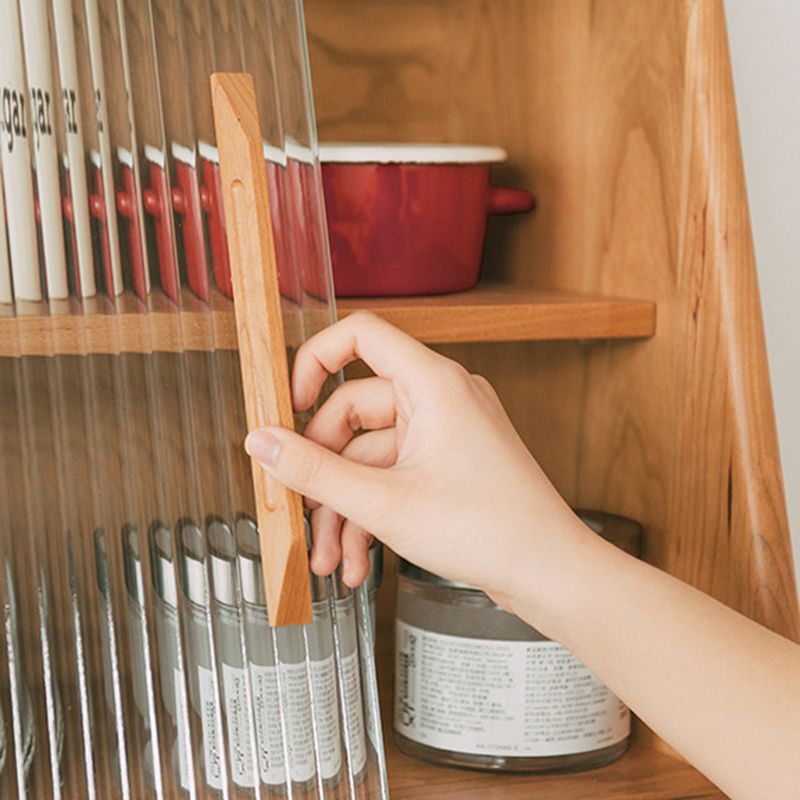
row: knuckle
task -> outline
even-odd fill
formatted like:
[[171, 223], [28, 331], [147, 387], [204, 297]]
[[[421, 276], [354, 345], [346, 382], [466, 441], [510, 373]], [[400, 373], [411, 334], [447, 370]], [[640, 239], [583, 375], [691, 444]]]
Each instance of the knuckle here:
[[478, 374], [474, 374], [470, 376], [475, 388], [483, 394], [494, 399], [497, 395], [496, 391], [493, 386], [484, 376]]
[[476, 385], [479, 389], [483, 390], [492, 389], [491, 385], [487, 379], [483, 376], [479, 374], [472, 374], [471, 378]]
[[345, 409], [344, 417], [347, 426], [351, 432], [356, 433], [362, 429], [363, 425], [361, 415], [358, 409], [351, 403]]
[[443, 378], [441, 387], [444, 393], [449, 395], [455, 393], [460, 394], [470, 386], [470, 376], [466, 369], [459, 363], [448, 359], [443, 366], [442, 373]]
[[348, 315], [347, 320], [350, 325], [359, 328], [373, 325], [378, 321], [378, 317], [374, 313], [363, 310], [358, 310]]
[[351, 380], [342, 384], [332, 393], [327, 402], [328, 408], [326, 409], [329, 419], [345, 425], [354, 433], [361, 428], [361, 416], [358, 405], [359, 394], [361, 386], [358, 380]]

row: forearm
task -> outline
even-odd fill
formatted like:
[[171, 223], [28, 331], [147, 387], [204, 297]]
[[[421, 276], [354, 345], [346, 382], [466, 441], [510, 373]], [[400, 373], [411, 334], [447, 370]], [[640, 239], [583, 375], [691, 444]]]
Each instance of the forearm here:
[[569, 537], [561, 574], [551, 573], [546, 585], [534, 585], [512, 602], [515, 612], [564, 644], [596, 672], [646, 723], [733, 798], [796, 798], [800, 787], [800, 648], [678, 580], [628, 556], [599, 539], [582, 538], [577, 544]]

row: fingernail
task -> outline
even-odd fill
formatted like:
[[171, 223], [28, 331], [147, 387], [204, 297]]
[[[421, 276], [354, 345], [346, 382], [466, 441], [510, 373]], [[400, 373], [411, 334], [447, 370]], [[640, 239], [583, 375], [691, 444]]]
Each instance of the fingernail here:
[[244, 445], [247, 453], [261, 463], [267, 466], [273, 466], [277, 461], [281, 446], [281, 442], [274, 436], [266, 430], [257, 430], [250, 433], [246, 438]]
[[350, 569], [351, 561], [347, 557], [343, 559], [342, 566], [342, 573], [343, 579], [347, 585], [350, 585], [351, 576], [350, 573]]

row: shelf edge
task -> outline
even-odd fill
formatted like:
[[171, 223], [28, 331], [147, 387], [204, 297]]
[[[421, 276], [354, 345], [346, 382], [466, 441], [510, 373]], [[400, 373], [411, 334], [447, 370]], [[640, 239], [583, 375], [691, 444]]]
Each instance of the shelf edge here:
[[[339, 300], [339, 317], [343, 318], [360, 310], [370, 310], [414, 337], [430, 344], [485, 342], [636, 339], [654, 336], [656, 324], [656, 305], [651, 301], [571, 295], [538, 294], [534, 300], [523, 295], [518, 302], [510, 292], [507, 299], [494, 300], [492, 293], [469, 295], [448, 297], [437, 304], [437, 298], [346, 300]], [[165, 311], [111, 314], [100, 313], [39, 315], [0, 318], [0, 356], [34, 355], [38, 356], [98, 354], [230, 350], [237, 348], [234, 312], [192, 310], [179, 312]]]

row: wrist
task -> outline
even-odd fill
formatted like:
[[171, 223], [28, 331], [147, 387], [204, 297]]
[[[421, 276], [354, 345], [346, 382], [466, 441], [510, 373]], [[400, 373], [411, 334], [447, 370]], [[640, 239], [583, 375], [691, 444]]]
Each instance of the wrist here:
[[590, 529], [566, 505], [549, 519], [540, 517], [535, 531], [526, 531], [526, 535], [520, 537], [519, 552], [509, 565], [507, 589], [491, 594], [495, 602], [523, 619], [545, 635], [562, 642], [568, 637], [576, 618], [586, 613], [586, 601], [596, 590], [597, 576], [610, 568], [608, 561], [615, 549]]

